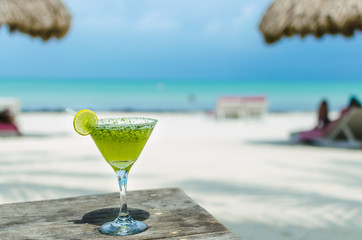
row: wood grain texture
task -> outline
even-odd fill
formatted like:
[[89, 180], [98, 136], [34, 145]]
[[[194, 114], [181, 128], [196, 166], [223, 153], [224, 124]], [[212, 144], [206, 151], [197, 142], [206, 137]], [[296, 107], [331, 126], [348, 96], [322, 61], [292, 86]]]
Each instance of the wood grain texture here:
[[169, 188], [167, 189], [160, 189], [128, 192], [128, 201], [130, 213], [134, 219], [144, 221], [150, 229], [137, 235], [122, 237], [116, 236], [107, 236], [99, 233], [98, 229], [103, 223], [114, 220], [117, 216], [119, 211], [119, 193], [94, 195], [71, 198], [8, 204], [0, 205], [0, 239], [106, 239], [136, 239], [140, 240], [153, 239], [189, 239], [241, 239], [218, 221], [204, 209], [197, 204], [181, 190], [177, 188]]

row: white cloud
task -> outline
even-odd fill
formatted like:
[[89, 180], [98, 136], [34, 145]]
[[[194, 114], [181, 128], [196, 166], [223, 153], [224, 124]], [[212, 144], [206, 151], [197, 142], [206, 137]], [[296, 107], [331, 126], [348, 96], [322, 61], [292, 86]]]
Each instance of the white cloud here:
[[224, 25], [222, 21], [218, 20], [213, 20], [215, 21], [211, 21], [206, 24], [204, 31], [207, 34], [214, 35], [219, 33], [223, 29]]
[[214, 14], [217, 13], [221, 14], [226, 12], [221, 11], [219, 12], [215, 10], [207, 16], [204, 20], [203, 31], [200, 31], [207, 35], [221, 35], [225, 37], [239, 35], [251, 30], [255, 27], [255, 18], [257, 14], [257, 9], [258, 5], [252, 2], [242, 4], [242, 6], [239, 5], [239, 10], [228, 9], [230, 12], [228, 16], [218, 16], [218, 19], [214, 19]]
[[256, 31], [256, 27], [262, 6], [261, 2], [265, 2], [268, 0], [247, 0], [243, 1], [237, 0], [224, 1], [220, 0], [200, 0], [196, 1], [188, 0], [175, 0], [171, 1], [167, 0], [134, 0], [130, 1], [118, 0], [97, 1], [95, 0], [64, 0], [66, 5], [68, 6], [73, 14], [73, 31], [82, 33], [87, 32], [91, 33], [96, 32], [103, 35], [109, 35], [113, 34], [117, 31], [123, 34], [131, 33], [142, 34], [146, 36], [151, 33], [167, 34], [171, 31], [177, 32], [180, 35], [202, 38], [216, 37], [219, 36], [224, 39], [229, 38], [239, 38], [241, 34], [248, 35], [252, 32]]
[[136, 31], [137, 30], [146, 31], [162, 31], [166, 30], [166, 31], [174, 29], [178, 27], [178, 23], [161, 14], [161, 13], [156, 11], [152, 11], [147, 13], [138, 20], [135, 26]]
[[257, 9], [257, 5], [254, 3], [249, 3], [245, 5], [241, 7], [241, 8], [238, 15], [232, 20], [232, 22], [231, 26], [233, 26], [234, 30], [239, 30], [243, 28], [247, 22], [250, 22], [251, 18], [256, 15]]
[[97, 31], [104, 30], [108, 31], [112, 29], [118, 29], [126, 24], [125, 20], [123, 16], [125, 10], [125, 6], [123, 2], [114, 0], [101, 2], [97, 1], [81, 0], [74, 1], [70, 0], [65, 0], [65, 4], [69, 9], [72, 15], [73, 19], [73, 26], [78, 29], [89, 29]]

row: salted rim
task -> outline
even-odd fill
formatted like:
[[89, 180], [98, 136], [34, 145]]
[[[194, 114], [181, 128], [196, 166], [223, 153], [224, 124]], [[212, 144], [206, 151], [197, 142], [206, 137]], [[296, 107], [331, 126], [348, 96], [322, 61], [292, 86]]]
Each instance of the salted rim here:
[[119, 127], [125, 128], [129, 127], [130, 128], [138, 127], [143, 127], [145, 128], [154, 126], [158, 121], [157, 119], [148, 118], [140, 117], [118, 117], [114, 118], [106, 118], [98, 119], [98, 123], [93, 125], [89, 125], [92, 127], [99, 128], [110, 128], [108, 127], [115, 128], [121, 128]]

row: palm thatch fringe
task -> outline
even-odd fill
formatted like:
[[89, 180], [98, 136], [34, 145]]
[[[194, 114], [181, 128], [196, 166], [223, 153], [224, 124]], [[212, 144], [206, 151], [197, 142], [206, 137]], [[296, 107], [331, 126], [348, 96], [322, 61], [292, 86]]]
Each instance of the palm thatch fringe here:
[[68, 32], [71, 22], [71, 15], [67, 9], [60, 0], [0, 0], [0, 25], [8, 25], [11, 32], [18, 31], [28, 34], [33, 37], [40, 37], [45, 41], [52, 37], [61, 38]]
[[362, 0], [275, 0], [267, 10], [262, 19], [259, 26], [260, 31], [263, 33], [265, 41], [268, 43], [274, 43], [284, 36], [290, 37], [294, 35], [299, 35], [302, 37], [311, 34], [319, 38], [325, 34], [342, 34], [347, 37], [353, 36], [355, 30], [359, 30], [362, 31]]

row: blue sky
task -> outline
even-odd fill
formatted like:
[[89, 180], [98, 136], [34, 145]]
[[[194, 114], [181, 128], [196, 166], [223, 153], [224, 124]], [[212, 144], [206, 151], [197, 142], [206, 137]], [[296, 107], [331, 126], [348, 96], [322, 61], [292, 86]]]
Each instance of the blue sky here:
[[0, 77], [14, 76], [41, 77], [83, 77], [137, 79], [191, 79], [278, 80], [308, 80], [335, 81], [360, 80], [362, 69], [360, 65], [362, 58], [361, 34], [357, 34], [353, 39], [346, 39], [340, 36], [328, 36], [318, 41], [314, 37], [285, 39], [275, 45], [269, 46], [264, 43], [258, 25], [264, 11], [272, 1], [266, 0], [200, 0], [196, 1], [190, 0], [110, 0], [106, 1], [84, 0], [63, 0], [73, 15], [72, 27], [68, 35], [62, 40], [54, 40], [44, 43], [39, 39], [34, 39], [19, 33], [10, 35], [4, 27], [0, 28], [1, 51], [0, 66]]

